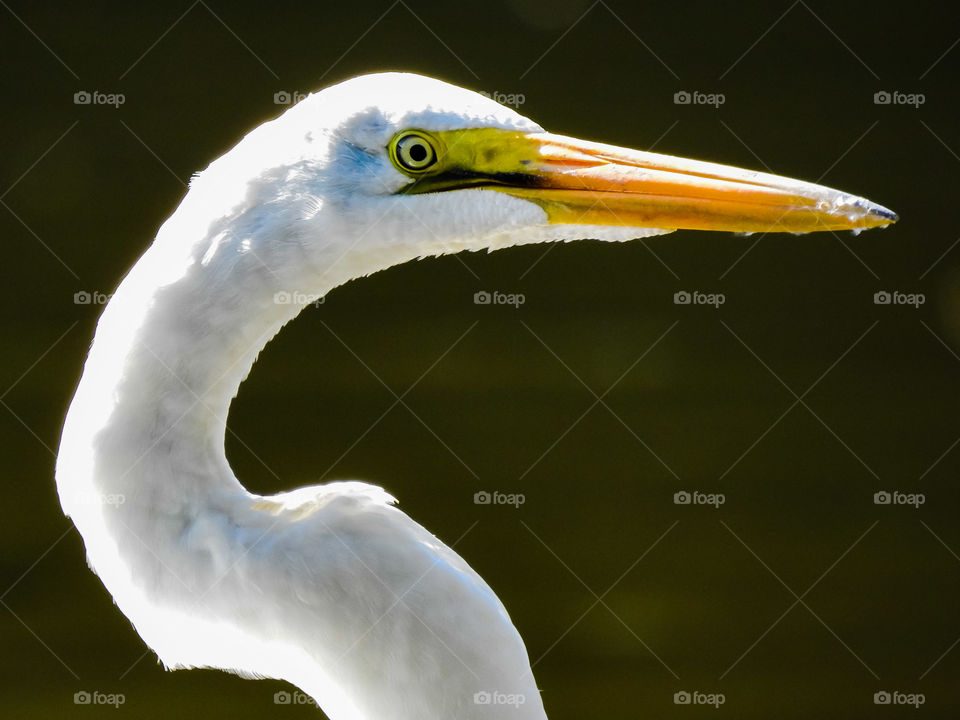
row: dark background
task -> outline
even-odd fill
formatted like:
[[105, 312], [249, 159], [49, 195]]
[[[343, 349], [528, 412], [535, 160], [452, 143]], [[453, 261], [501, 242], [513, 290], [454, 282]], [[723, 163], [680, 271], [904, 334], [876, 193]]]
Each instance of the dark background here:
[[[233, 406], [227, 454], [247, 488], [267, 493], [325, 479], [358, 478], [384, 485], [413, 517], [456, 548], [500, 595], [525, 639], [551, 719], [718, 716], [744, 718], [958, 717], [960, 542], [960, 463], [960, 239], [956, 219], [960, 163], [957, 119], [958, 23], [949, 3], [712, 2], [266, 3], [31, 3], [3, 0], [0, 15], [3, 162], [0, 177], [2, 264], [0, 406], [5, 477], [0, 534], [0, 705], [8, 718], [136, 717], [275, 718], [318, 717], [316, 709], [275, 705], [284, 683], [247, 681], [215, 671], [163, 672], [85, 564], [81, 539], [59, 510], [52, 473], [60, 428], [101, 308], [72, 300], [77, 291], [110, 293], [184, 195], [186, 181], [254, 126], [279, 114], [276, 91], [306, 92], [369, 70], [409, 69], [484, 91], [524, 95], [521, 111], [554, 132], [773, 171], [861, 194], [901, 213], [898, 226], [862, 234], [741, 236], [684, 231], [632, 244], [537, 246], [409, 263], [336, 290], [269, 345]], [[875, 506], [872, 494], [883, 490], [925, 494], [922, 508]], [[921, 710], [874, 706], [874, 692], [924, 693]], [[523, 292], [522, 308], [474, 306], [474, 291]], [[482, 489], [525, 494], [521, 508], [474, 505], [473, 494]], [[674, 305], [678, 290], [724, 293], [720, 309]], [[724, 693], [720, 710], [674, 705], [674, 692]], [[679, 490], [724, 493], [722, 508], [674, 505]], [[123, 693], [122, 708], [75, 706], [74, 692]], [[121, 108], [72, 103], [79, 90], [125, 94]], [[725, 94], [722, 107], [673, 104], [679, 90]], [[880, 290], [924, 294], [922, 307], [874, 305]], [[922, 106], [874, 104], [883, 90], [924, 94]]]

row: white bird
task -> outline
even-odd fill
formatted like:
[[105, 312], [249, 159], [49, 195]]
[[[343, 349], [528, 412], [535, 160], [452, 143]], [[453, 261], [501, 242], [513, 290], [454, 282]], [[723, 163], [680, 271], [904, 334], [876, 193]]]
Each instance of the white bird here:
[[232, 473], [224, 452], [228, 407], [263, 346], [308, 303], [350, 280], [423, 256], [580, 238], [620, 241], [687, 228], [748, 232], [859, 229], [888, 225], [897, 216], [870, 201], [806, 182], [562, 137], [479, 94], [419, 75], [389, 73], [357, 77], [309, 96], [277, 118], [258, 127], [192, 180], [185, 198], [123, 281], [104, 310], [63, 430], [55, 474], [62, 506], [83, 537], [89, 563], [146, 643], [167, 668], [212, 667], [248, 676], [286, 679], [314, 698], [331, 720], [546, 719], [523, 641], [494, 591], [453, 550], [397, 508], [382, 488], [358, 482], [332, 482], [265, 497], [249, 493]]

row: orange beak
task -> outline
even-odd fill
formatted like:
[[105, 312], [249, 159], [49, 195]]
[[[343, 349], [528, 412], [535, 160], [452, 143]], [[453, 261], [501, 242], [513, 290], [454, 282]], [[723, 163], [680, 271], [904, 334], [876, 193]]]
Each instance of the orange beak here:
[[436, 170], [418, 178], [408, 192], [429, 192], [475, 187], [506, 193], [542, 206], [550, 223], [589, 225], [611, 225], [667, 229], [692, 229], [743, 232], [780, 232], [803, 233], [825, 230], [859, 230], [889, 225], [898, 219], [895, 213], [868, 200], [816, 184], [734, 167], [634, 150], [545, 133], [526, 133], [485, 128], [434, 133], [434, 137], [441, 146]]

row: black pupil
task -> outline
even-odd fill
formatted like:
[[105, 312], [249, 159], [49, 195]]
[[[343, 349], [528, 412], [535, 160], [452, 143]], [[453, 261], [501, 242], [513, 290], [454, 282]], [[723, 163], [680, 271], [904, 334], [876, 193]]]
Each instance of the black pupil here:
[[428, 154], [425, 146], [421, 143], [414, 142], [409, 149], [409, 157], [416, 162], [420, 162], [426, 159]]

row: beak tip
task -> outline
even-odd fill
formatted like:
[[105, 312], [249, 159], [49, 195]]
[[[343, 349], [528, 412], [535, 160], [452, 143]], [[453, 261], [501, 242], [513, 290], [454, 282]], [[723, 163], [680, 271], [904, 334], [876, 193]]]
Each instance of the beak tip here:
[[853, 204], [856, 209], [851, 218], [859, 220], [856, 224], [860, 229], [883, 227], [896, 223], [899, 219], [898, 214], [889, 209], [871, 201], [861, 198], [855, 198]]
[[899, 216], [894, 212], [881, 206], [875, 206], [870, 209], [870, 214], [885, 220], [889, 224], [895, 223], [899, 220]]

